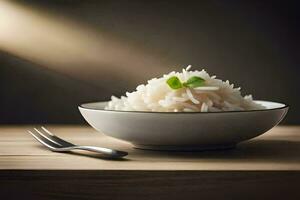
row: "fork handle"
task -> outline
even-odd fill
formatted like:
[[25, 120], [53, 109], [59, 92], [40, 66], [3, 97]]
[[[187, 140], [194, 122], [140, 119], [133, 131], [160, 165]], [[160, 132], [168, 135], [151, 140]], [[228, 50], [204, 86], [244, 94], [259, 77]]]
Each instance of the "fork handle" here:
[[110, 157], [116, 158], [120, 158], [125, 156], [129, 154], [127, 152], [111, 149], [101, 147], [91, 146], [75, 146], [70, 148], [75, 149], [76, 149], [89, 151], [99, 153], [106, 155]]

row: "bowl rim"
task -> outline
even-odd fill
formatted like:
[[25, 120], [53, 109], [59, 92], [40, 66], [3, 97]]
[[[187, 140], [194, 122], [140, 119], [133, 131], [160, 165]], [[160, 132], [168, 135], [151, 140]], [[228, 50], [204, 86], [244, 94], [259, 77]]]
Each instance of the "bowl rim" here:
[[89, 110], [96, 111], [105, 112], [124, 113], [142, 113], [161, 114], [214, 114], [233, 113], [244, 113], [266, 111], [278, 110], [285, 109], [290, 107], [289, 105], [285, 103], [272, 101], [260, 100], [253, 100], [256, 101], [265, 102], [282, 104], [283, 105], [282, 107], [265, 109], [248, 110], [240, 111], [230, 111], [212, 112], [161, 112], [153, 111], [155, 112], [149, 111], [133, 111], [115, 110], [107, 110], [103, 108], [104, 109], [97, 108], [99, 109], [84, 107], [87, 106], [89, 104], [101, 103], [105, 103], [110, 101], [105, 101], [93, 102], [83, 103], [78, 106], [79, 109]]

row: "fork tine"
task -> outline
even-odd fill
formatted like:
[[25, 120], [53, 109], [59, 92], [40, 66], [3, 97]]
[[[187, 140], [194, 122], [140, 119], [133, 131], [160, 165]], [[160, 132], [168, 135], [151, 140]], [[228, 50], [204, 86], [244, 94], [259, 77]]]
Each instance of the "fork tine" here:
[[28, 130], [29, 133], [39, 142], [52, 150], [56, 150], [55, 149], [60, 147], [56, 144], [54, 143], [53, 143], [50, 141], [46, 139], [40, 135], [39, 134], [35, 134], [31, 131]]
[[62, 145], [69, 146], [73, 146], [75, 145], [62, 139], [58, 137], [51, 132], [47, 129], [45, 127], [41, 126], [41, 127], [46, 134], [52, 139], [58, 143]]
[[42, 129], [50, 135], [52, 136], [56, 136], [55, 135], [43, 126], [41, 126]]
[[39, 134], [39, 135], [48, 140], [52, 142], [53, 143], [58, 144], [56, 145], [62, 146], [62, 145], [48, 136], [47, 136], [41, 132], [41, 131], [36, 128], [33, 129]]

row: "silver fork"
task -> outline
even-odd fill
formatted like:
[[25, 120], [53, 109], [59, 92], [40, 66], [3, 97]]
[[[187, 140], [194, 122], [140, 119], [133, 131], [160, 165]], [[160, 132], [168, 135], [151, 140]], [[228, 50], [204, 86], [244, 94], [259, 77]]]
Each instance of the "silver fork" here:
[[78, 149], [79, 150], [85, 150], [93, 152], [101, 153], [102, 154], [107, 158], [120, 158], [125, 156], [129, 154], [127, 152], [110, 149], [101, 147], [89, 146], [82, 146], [73, 144], [62, 139], [56, 136], [44, 127], [42, 125], [41, 129], [34, 128], [34, 131], [28, 130], [29, 133], [39, 142], [47, 147], [51, 150], [55, 152], [65, 152], [74, 150]]

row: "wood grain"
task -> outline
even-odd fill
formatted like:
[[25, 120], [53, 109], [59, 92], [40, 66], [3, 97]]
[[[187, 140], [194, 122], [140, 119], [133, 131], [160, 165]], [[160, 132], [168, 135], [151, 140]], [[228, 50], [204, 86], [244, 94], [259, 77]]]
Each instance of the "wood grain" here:
[[300, 174], [296, 172], [286, 172], [282, 171], [276, 172], [265, 171], [255, 172], [217, 171], [219, 172], [207, 171], [168, 171], [101, 171], [95, 170], [85, 171], [77, 170], [73, 171], [69, 170], [47, 171], [41, 170], [35, 171], [14, 170], [16, 171], [0, 171], [1, 175], [0, 183], [1, 199], [74, 199], [86, 199], [90, 200], [99, 199], [111, 200], [126, 199], [145, 199], [149, 200], [158, 199], [162, 200], [169, 199], [225, 199], [238, 199], [249, 200], [258, 199], [269, 200], [283, 199], [296, 200], [300, 199], [299, 184]]
[[128, 151], [129, 155], [126, 159], [114, 161], [102, 159], [98, 154], [87, 153], [78, 151], [73, 153], [54, 153], [45, 148], [34, 140], [26, 131], [29, 127], [0, 127], [0, 169], [29, 169], [42, 170], [53, 169], [76, 170], [300, 170], [300, 127], [296, 126], [281, 127], [277, 127], [265, 134], [250, 141], [239, 144], [236, 149], [221, 151], [191, 152], [164, 152], [139, 150], [135, 149], [128, 143], [107, 137], [95, 131], [91, 128], [82, 126], [49, 126], [48, 128], [63, 138], [75, 143], [107, 147]]
[[71, 153], [55, 153], [46, 149], [38, 143], [25, 131], [33, 126], [1, 126], [0, 131], [0, 199], [108, 199], [189, 199], [273, 199], [300, 199], [300, 126], [281, 126], [275, 128], [263, 135], [247, 142], [242, 143], [235, 149], [223, 151], [189, 152], [168, 152], [146, 151], [134, 149], [130, 144], [100, 134], [88, 127], [82, 126], [49, 126], [48, 128], [60, 136], [74, 143], [103, 146], [128, 151], [130, 156], [123, 160], [103, 160], [96, 154], [88, 154], [81, 152]]

